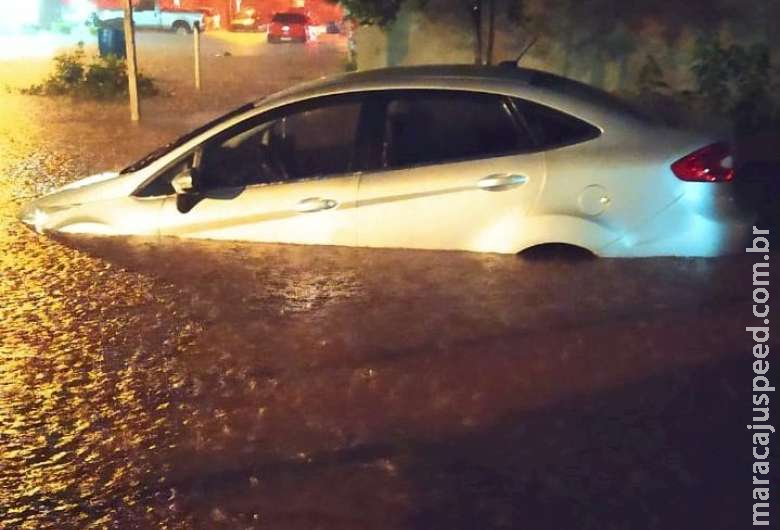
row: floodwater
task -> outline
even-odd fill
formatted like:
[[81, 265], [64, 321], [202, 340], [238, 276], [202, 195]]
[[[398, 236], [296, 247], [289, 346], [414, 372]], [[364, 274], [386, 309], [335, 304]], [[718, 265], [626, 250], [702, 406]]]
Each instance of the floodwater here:
[[154, 118], [139, 127], [125, 124], [121, 109], [10, 95], [0, 102], [0, 528], [117, 528], [223, 529], [406, 528], [651, 529], [740, 529], [751, 516], [738, 510], [735, 479], [748, 468], [741, 444], [749, 385], [750, 265], [744, 258], [566, 261], [528, 261], [509, 256], [123, 238], [45, 238], [26, 230], [14, 217], [25, 199], [82, 175], [126, 163], [191, 125], [171, 118], [181, 110], [169, 100], [158, 101]]

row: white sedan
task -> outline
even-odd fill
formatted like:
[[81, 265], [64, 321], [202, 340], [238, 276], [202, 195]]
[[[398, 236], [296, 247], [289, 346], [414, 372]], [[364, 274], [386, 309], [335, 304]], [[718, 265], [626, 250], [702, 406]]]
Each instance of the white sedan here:
[[305, 244], [440, 249], [512, 253], [547, 244], [566, 244], [603, 256], [712, 256], [737, 251], [750, 230], [753, 216], [736, 205], [731, 150], [718, 136], [674, 130], [654, 123], [604, 92], [549, 73], [513, 67], [430, 66], [375, 70], [348, 74], [296, 87], [240, 108], [168, 145], [117, 173], [106, 173], [78, 181], [25, 205], [20, 218], [41, 233], [51, 231], [113, 235], [129, 234]]

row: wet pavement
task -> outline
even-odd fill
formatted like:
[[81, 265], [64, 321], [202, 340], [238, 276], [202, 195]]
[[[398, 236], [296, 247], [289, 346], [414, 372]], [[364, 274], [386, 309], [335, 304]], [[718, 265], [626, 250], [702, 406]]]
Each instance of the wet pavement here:
[[[324, 34], [306, 44], [267, 44], [265, 33], [233, 33], [225, 31], [203, 32], [201, 39], [201, 68], [203, 92], [211, 101], [219, 101], [240, 89], [248, 93], [264, 93], [286, 87], [292, 82], [306, 80], [344, 69], [346, 65], [346, 37]], [[86, 33], [69, 36], [0, 36], [0, 90], [23, 88], [40, 81], [52, 70], [54, 54], [73, 50], [77, 42], [83, 42], [87, 53], [97, 54], [97, 37]], [[178, 96], [189, 94], [194, 86], [194, 42], [192, 36], [153, 31], [139, 31], [136, 35], [138, 66], [143, 74], [160, 82], [166, 93]]]
[[45, 238], [23, 228], [13, 217], [24, 199], [84, 175], [126, 163], [244, 96], [242, 87], [212, 100], [206, 95], [147, 101], [148, 119], [140, 127], [125, 123], [125, 108], [10, 95], [0, 100], [0, 528], [309, 529], [313, 528], [733, 529], [748, 527], [750, 516], [739, 504], [751, 491], [737, 486], [750, 470], [743, 441], [750, 380], [750, 262], [743, 258], [568, 261], [529, 261], [509, 256], [125, 238]]

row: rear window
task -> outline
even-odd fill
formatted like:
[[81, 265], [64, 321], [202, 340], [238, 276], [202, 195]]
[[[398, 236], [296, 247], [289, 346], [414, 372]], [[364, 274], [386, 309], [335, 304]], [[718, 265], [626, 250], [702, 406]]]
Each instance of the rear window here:
[[608, 92], [575, 80], [540, 71], [533, 71], [533, 76], [528, 80], [531, 85], [550, 89], [567, 95], [585, 99], [597, 105], [612, 109], [636, 120], [651, 123], [656, 123], [660, 121], [658, 117], [649, 113], [642, 108], [620, 97]]
[[597, 137], [602, 133], [598, 128], [577, 118], [542, 105], [518, 98], [513, 98], [514, 105], [522, 117], [535, 142], [537, 148], [548, 149], [583, 142]]
[[299, 14], [291, 13], [278, 13], [274, 15], [272, 21], [274, 22], [288, 24], [307, 24], [307, 17], [303, 15]]

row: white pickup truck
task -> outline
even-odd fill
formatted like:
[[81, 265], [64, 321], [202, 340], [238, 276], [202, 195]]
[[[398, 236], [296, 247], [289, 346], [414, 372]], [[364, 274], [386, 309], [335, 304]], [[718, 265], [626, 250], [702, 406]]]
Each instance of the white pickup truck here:
[[[180, 9], [160, 9], [157, 2], [141, 0], [133, 10], [133, 20], [137, 29], [153, 29], [173, 31], [179, 33], [191, 33], [196, 25], [201, 32], [207, 28], [205, 11]], [[96, 12], [97, 18], [102, 21], [121, 18], [125, 15], [122, 9], [101, 9]]]

